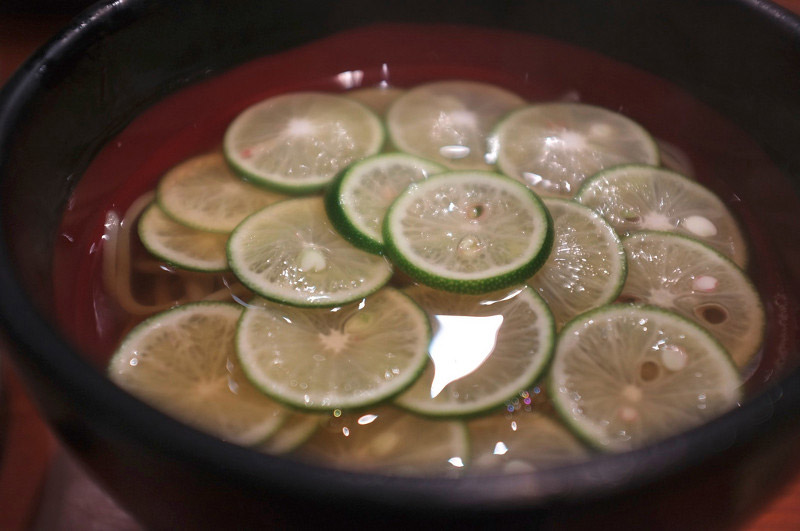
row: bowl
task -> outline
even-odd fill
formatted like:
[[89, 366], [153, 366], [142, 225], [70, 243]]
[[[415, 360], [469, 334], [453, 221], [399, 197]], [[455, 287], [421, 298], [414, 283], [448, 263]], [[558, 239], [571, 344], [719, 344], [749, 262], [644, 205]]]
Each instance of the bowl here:
[[[364, 1], [265, 1], [118, 0], [98, 3], [80, 15], [18, 70], [0, 94], [0, 208], [0, 312], [3, 326], [16, 346], [13, 358], [35, 400], [63, 442], [122, 505], [149, 528], [184, 527], [323, 525], [335, 518], [376, 525], [477, 526], [504, 523], [646, 525], [655, 515], [667, 522], [716, 526], [742, 519], [782, 477], [795, 469], [800, 411], [800, 247], [799, 234], [800, 131], [800, 19], [764, 0], [738, 0], [724, 3], [677, 0], [667, 3], [630, 0], [564, 2], [416, 1], [388, 4]], [[161, 167], [174, 161], [202, 129], [209, 105], [227, 105], [209, 97], [219, 76], [254, 76], [248, 61], [267, 57], [258, 74], [265, 86], [250, 93], [245, 82], [241, 98], [318, 82], [321, 88], [347, 88], [380, 81], [387, 71], [404, 83], [459, 76], [485, 78], [522, 86], [542, 98], [564, 97], [565, 86], [598, 104], [620, 108], [670, 142], [684, 144], [713, 189], [722, 195], [747, 227], [754, 258], [749, 266], [763, 297], [768, 320], [764, 360], [748, 381], [749, 397], [737, 409], [701, 427], [638, 450], [538, 472], [503, 476], [421, 479], [339, 471], [247, 450], [195, 431], [149, 407], [112, 384], [75, 331], [60, 326], [58, 288], [72, 277], [52, 271], [62, 219], [76, 185], [92, 177], [90, 189], [100, 195], [147, 184], [126, 182], [127, 169], [104, 168], [98, 156], [121, 138], [153, 146]], [[157, 128], [124, 137], [139, 116], [154, 111], [183, 89], [195, 94], [176, 122], [165, 120]], [[130, 165], [153, 162], [133, 157]]]

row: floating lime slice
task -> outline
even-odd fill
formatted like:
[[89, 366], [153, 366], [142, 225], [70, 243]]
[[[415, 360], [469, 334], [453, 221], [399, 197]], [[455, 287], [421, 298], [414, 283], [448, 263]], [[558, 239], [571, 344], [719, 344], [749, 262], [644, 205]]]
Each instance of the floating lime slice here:
[[307, 441], [317, 430], [323, 421], [324, 416], [319, 414], [311, 414], [294, 411], [289, 414], [287, 419], [282, 423], [278, 430], [271, 435], [267, 440], [258, 445], [258, 449], [263, 452], [275, 455], [288, 453], [294, 450]]
[[444, 173], [410, 185], [391, 206], [385, 219], [383, 231], [387, 254], [397, 266], [419, 282], [444, 290], [468, 293], [484, 293], [524, 282], [545, 262], [552, 246], [553, 236], [552, 224], [547, 210], [535, 194], [514, 180], [488, 172], [469, 171]]
[[740, 399], [741, 382], [735, 366], [722, 346], [702, 328], [676, 314], [658, 308], [630, 305], [610, 305], [583, 314], [567, 324], [560, 334], [552, 365], [548, 390], [560, 415], [578, 434], [598, 448], [611, 451], [622, 451], [643, 446], [702, 424], [735, 407]]
[[344, 239], [333, 227], [326, 216], [322, 198], [311, 197], [286, 200], [267, 207], [244, 220], [232, 233], [228, 242], [228, 260], [234, 273], [242, 283], [261, 296], [278, 301], [301, 306], [333, 306], [357, 300], [374, 292], [388, 281], [392, 273], [391, 265], [383, 258], [358, 249]]
[[225, 134], [223, 147], [226, 157], [235, 170], [248, 179], [284, 193], [305, 193], [322, 188], [340, 171], [354, 161], [379, 152], [384, 142], [385, 133], [379, 118], [363, 105], [343, 96], [312, 92], [298, 92], [270, 98], [246, 109], [232, 122]]
[[456, 295], [421, 286], [416, 286], [405, 290], [429, 314], [433, 329], [433, 337], [429, 349], [430, 362], [424, 373], [410, 389], [396, 399], [398, 405], [421, 414], [443, 416], [465, 415], [488, 410], [502, 403], [529, 386], [539, 377], [551, 356], [555, 337], [555, 330], [552, 315], [546, 304], [533, 290], [525, 287], [482, 295]]
[[765, 317], [759, 295], [747, 277], [734, 263], [713, 249], [692, 239], [675, 234], [658, 232], [641, 232], [622, 239], [628, 259], [629, 273], [621, 294], [622, 300], [646, 303], [672, 310], [704, 327], [727, 349], [738, 366], [742, 367], [755, 355], [764, 339]]
[[615, 231], [599, 214], [588, 208], [569, 200], [545, 197], [544, 202], [553, 218], [555, 237], [553, 249], [544, 265], [528, 282], [547, 302], [554, 315], [558, 328], [577, 315], [593, 308], [613, 302], [621, 291], [626, 275], [625, 252]]
[[607, 167], [628, 163], [658, 164], [659, 156], [655, 142], [646, 130], [625, 116], [603, 108], [579, 103], [545, 103], [526, 107], [514, 112], [498, 124], [492, 135], [492, 143], [498, 166], [502, 172], [523, 182], [542, 195], [572, 197], [584, 179]]
[[160, 179], [157, 190], [157, 201], [164, 212], [175, 221], [195, 229], [214, 232], [229, 233], [248, 215], [286, 197], [257, 187], [244, 181], [233, 173], [220, 153], [211, 153], [189, 159], [174, 167]]
[[183, 269], [207, 272], [216, 272], [228, 270], [228, 264], [226, 254], [227, 234], [202, 231], [179, 224], [163, 213], [157, 203], [152, 203], [142, 214], [138, 223], [138, 233], [141, 241], [147, 250], [158, 258]]
[[429, 420], [388, 406], [380, 406], [355, 414], [345, 414], [338, 417], [332, 416], [329, 421], [320, 428], [308, 443], [299, 449], [298, 455], [319, 464], [344, 469], [407, 476], [427, 476], [458, 475], [468, 463], [469, 445], [466, 429], [462, 422]]
[[670, 170], [642, 165], [625, 165], [601, 172], [584, 183], [575, 199], [599, 212], [622, 235], [643, 230], [653, 230], [675, 232], [700, 240], [729, 257], [743, 268], [747, 261], [747, 247], [737, 223], [722, 201], [712, 192], [696, 182]]
[[418, 86], [397, 99], [387, 112], [387, 125], [391, 141], [402, 151], [429, 159], [454, 169], [491, 169], [493, 162], [487, 162], [487, 136], [500, 117], [524, 104], [524, 100], [515, 94], [496, 86], [472, 81], [441, 81]]
[[576, 462], [588, 459], [589, 453], [576, 437], [558, 421], [541, 413], [532, 411], [521, 411], [510, 413], [504, 409], [469, 421], [467, 425], [470, 436], [472, 455], [469, 472], [474, 473], [526, 473]]
[[430, 331], [427, 316], [412, 300], [395, 289], [386, 288], [361, 302], [331, 309], [296, 308], [258, 299], [251, 302], [241, 319], [237, 336], [237, 349], [243, 370], [254, 384], [265, 393], [284, 403], [308, 410], [326, 410], [353, 408], [370, 405], [395, 395], [407, 387], [418, 377], [426, 362]]
[[384, 244], [381, 230], [386, 213], [390, 205], [409, 184], [445, 170], [443, 166], [427, 160], [401, 153], [391, 153], [371, 157], [354, 164], [338, 177], [327, 191], [325, 198], [326, 210], [332, 224], [346, 239], [358, 247], [370, 252], [379, 254], [383, 252]]
[[286, 416], [286, 410], [251, 386], [240, 370], [235, 351], [234, 337], [237, 322], [241, 314], [241, 307], [233, 304], [204, 302], [184, 305], [149, 318], [131, 331], [111, 359], [108, 368], [109, 377], [122, 388], [158, 409], [185, 423], [234, 443], [252, 445], [264, 440], [280, 426]]

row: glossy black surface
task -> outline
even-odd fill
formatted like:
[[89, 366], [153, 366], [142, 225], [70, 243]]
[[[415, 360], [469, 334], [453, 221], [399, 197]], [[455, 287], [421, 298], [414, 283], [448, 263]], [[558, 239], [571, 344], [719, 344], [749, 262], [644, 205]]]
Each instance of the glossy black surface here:
[[[165, 0], [151, 1], [119, 0], [86, 11], [21, 69], [0, 93], [0, 207], [0, 309], [3, 325], [19, 347], [15, 358], [37, 400], [63, 439], [125, 505], [152, 527], [211, 527], [236, 521], [327, 525], [333, 515], [376, 522], [439, 521], [474, 525], [498, 523], [498, 514], [510, 521], [545, 524], [611, 516], [621, 509], [633, 524], [649, 501], [660, 500], [686, 484], [718, 489], [753, 475], [753, 470], [783, 470], [793, 462], [800, 403], [800, 375], [796, 372], [735, 412], [699, 429], [638, 452], [599, 458], [587, 464], [528, 475], [488, 478], [412, 480], [335, 472], [253, 453], [195, 432], [148, 408], [116, 388], [61, 340], [50, 319], [52, 243], [63, 207], [83, 169], [103, 142], [154, 101], [176, 89], [254, 57], [284, 50], [332, 33], [378, 21], [461, 23], [540, 33], [583, 45], [671, 79], [737, 122], [763, 145], [790, 180], [763, 184], [796, 198], [800, 163], [800, 21], [769, 3], [754, 1], [512, 1], [400, 2], [295, 0], [290, 2]], [[777, 250], [795, 294], [800, 284], [800, 243], [795, 235]], [[774, 215], [768, 222], [771, 233], [790, 233], [795, 221]], [[631, 507], [627, 497], [633, 491], [645, 498]], [[797, 342], [797, 314], [789, 326]]]

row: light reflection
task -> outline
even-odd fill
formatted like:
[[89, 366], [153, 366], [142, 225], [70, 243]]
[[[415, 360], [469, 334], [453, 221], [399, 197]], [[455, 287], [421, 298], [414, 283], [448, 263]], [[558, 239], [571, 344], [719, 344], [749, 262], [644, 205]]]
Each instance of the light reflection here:
[[350, 89], [358, 87], [362, 84], [364, 76], [364, 72], [361, 70], [355, 70], [351, 71], [347, 71], [339, 73], [336, 77], [337, 81], [343, 89]]
[[434, 315], [439, 327], [430, 345], [429, 353], [434, 365], [434, 377], [431, 386], [431, 397], [435, 398], [449, 384], [470, 374], [480, 367], [493, 351], [497, 340], [497, 334], [503, 322], [503, 315], [481, 316]]
[[449, 459], [448, 460], [448, 461], [452, 466], [460, 468], [465, 466], [464, 465], [462, 458], [458, 457], [453, 457]]
[[357, 421], [359, 425], [367, 425], [371, 423], [377, 419], [379, 415], [371, 414], [367, 414], [362, 416]]
[[502, 441], [498, 441], [495, 445], [493, 452], [494, 455], [504, 455], [508, 452], [508, 448]]

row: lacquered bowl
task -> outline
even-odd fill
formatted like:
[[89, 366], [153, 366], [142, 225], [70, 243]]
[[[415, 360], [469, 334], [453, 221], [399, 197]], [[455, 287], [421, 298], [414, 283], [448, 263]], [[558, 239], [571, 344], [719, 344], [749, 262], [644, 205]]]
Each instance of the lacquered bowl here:
[[[380, 3], [363, 1], [223, 2], [119, 0], [95, 5], [78, 17], [15, 74], [0, 94], [0, 164], [2, 224], [0, 235], [0, 308], [3, 326], [16, 346], [13, 358], [39, 406], [62, 440], [121, 504], [150, 528], [257, 525], [329, 525], [332, 521], [396, 525], [596, 524], [645, 525], [656, 515], [662, 522], [723, 526], [745, 516], [794, 467], [800, 410], [800, 238], [800, 149], [800, 20], [773, 4], [756, 0], [644, 2], [469, 1]], [[304, 69], [353, 75], [423, 63], [419, 79], [478, 72], [499, 60], [512, 82], [525, 83], [526, 61], [540, 69], [551, 68], [561, 84], [571, 79], [594, 99], [611, 106], [621, 90], [632, 114], [675, 142], [683, 138], [699, 152], [715, 154], [700, 170], [714, 174], [711, 184], [743, 200], [735, 209], [747, 227], [756, 257], [752, 264], [769, 319], [763, 364], [751, 380], [749, 398], [736, 410], [704, 426], [643, 449], [619, 455], [603, 455], [578, 465], [508, 476], [416, 479], [335, 471], [234, 446], [198, 432], [159, 413], [114, 386], [58, 326], [54, 308], [53, 252], [66, 202], [96, 154], [138, 116], [180, 89], [212, 79], [251, 59], [296, 52], [294, 64], [274, 74], [288, 83], [303, 81]], [[549, 46], [509, 46], [528, 35], [590, 50], [590, 60], [565, 66]], [[606, 73], [610, 64], [642, 74], [632, 86]], [[361, 35], [359, 48], [347, 53], [347, 31]], [[665, 101], [670, 94], [691, 95], [689, 107]], [[715, 124], [723, 124], [730, 135], [713, 138]], [[111, 174], [105, 182], [111, 189], [124, 184]], [[420, 42], [400, 39], [414, 27]], [[704, 108], [692, 117], [675, 111]], [[431, 27], [450, 37], [438, 42]]]

